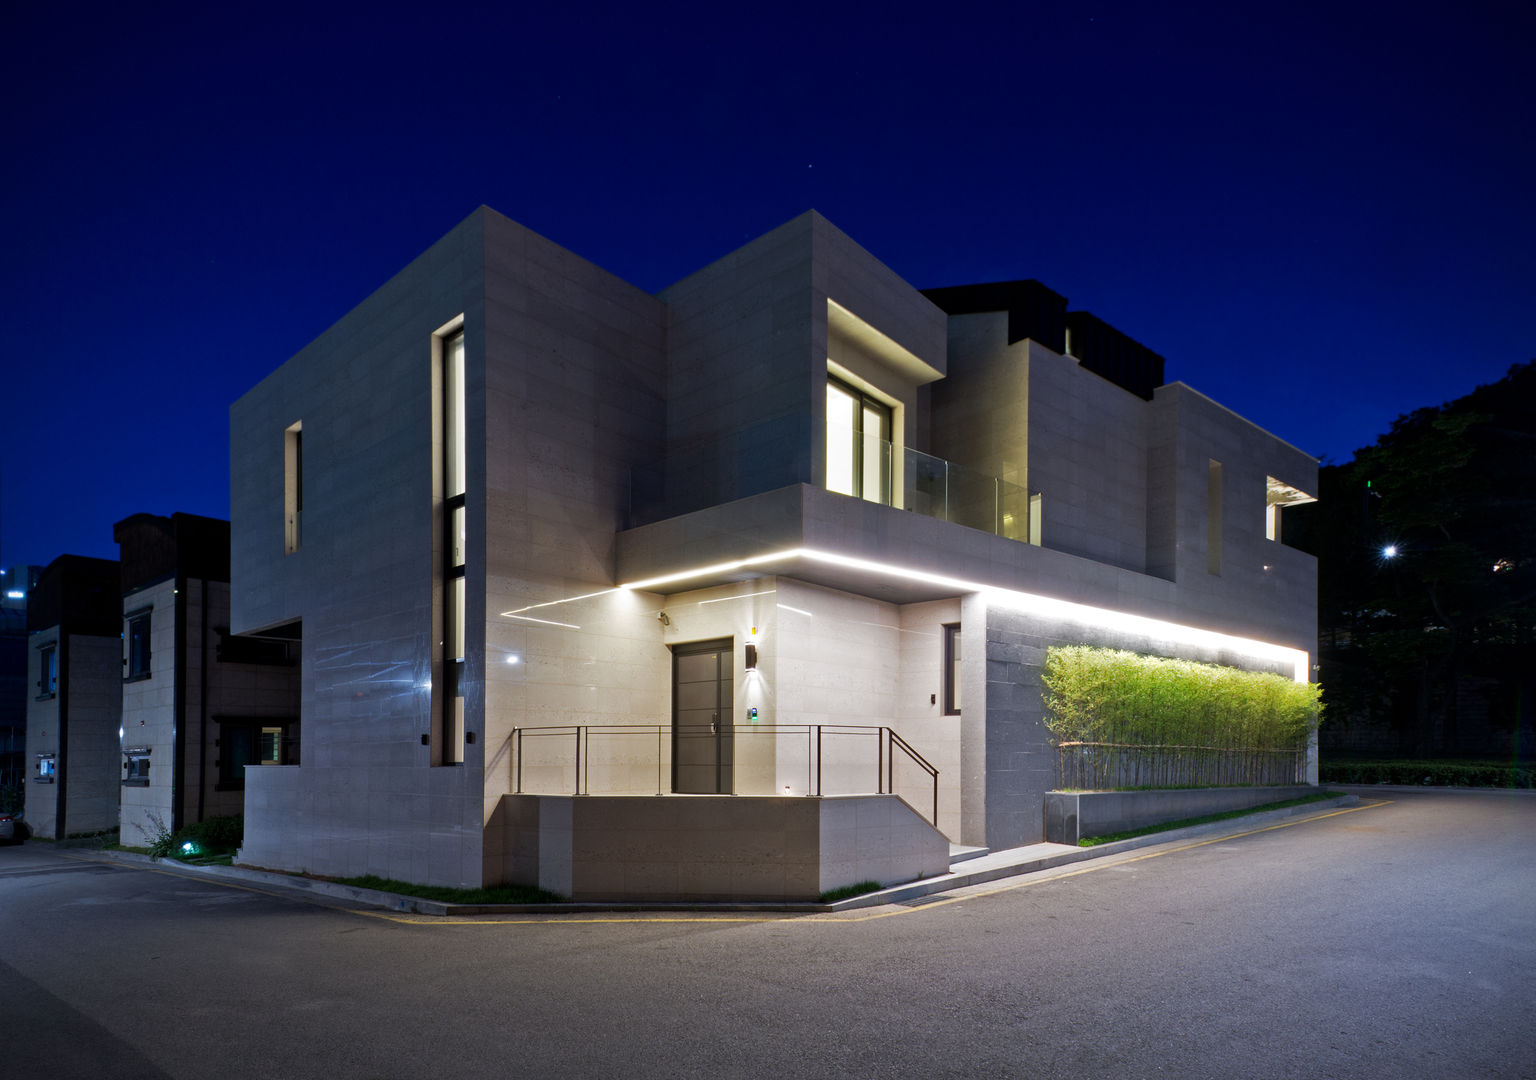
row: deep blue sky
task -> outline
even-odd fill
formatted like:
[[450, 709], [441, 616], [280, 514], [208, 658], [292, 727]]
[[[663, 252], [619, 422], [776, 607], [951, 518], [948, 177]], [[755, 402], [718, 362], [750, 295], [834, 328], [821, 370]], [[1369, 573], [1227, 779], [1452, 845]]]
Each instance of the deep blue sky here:
[[116, 557], [112, 523], [137, 511], [228, 514], [227, 405], [483, 202], [648, 290], [656, 290], [808, 208], [817, 209], [917, 287], [1033, 276], [1168, 357], [1167, 371], [1311, 453], [1344, 461], [1407, 410], [1456, 397], [1536, 354], [1536, 16], [1530, 3], [1454, 5], [1057, 4], [874, 6], [844, 17], [836, 5], [506, 5], [492, 14], [451, 5], [327, 7], [10, 4], [0, 31], [3, 399], [0, 451], [0, 565], [44, 564], [64, 552]]

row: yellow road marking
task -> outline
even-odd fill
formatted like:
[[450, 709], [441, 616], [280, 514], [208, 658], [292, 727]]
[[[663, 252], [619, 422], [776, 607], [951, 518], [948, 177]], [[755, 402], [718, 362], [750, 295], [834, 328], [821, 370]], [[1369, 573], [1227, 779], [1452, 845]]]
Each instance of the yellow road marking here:
[[882, 911], [859, 917], [839, 919], [825, 915], [811, 916], [800, 921], [818, 921], [860, 922], [923, 911], [967, 900], [1014, 891], [1034, 885], [1048, 883], [1105, 869], [1190, 850], [1200, 847], [1321, 820], [1390, 804], [1391, 799], [1284, 822], [1235, 834], [1215, 837], [1145, 854], [1093, 863], [1079, 869], [1044, 877], [1031, 876], [1022, 881], [993, 888], [985, 888], [989, 883], [961, 887], [985, 889], [968, 895], [952, 896], [925, 904], [918, 908], [907, 908], [897, 911]]
[[1393, 800], [1379, 801], [1279, 823], [1234, 834], [1220, 836], [1124, 858], [1113, 858], [1061, 873], [1031, 872], [1021, 881], [993, 887], [991, 882], [957, 888], [979, 890], [965, 895], [948, 896], [918, 906], [876, 911], [863, 915], [824, 913], [802, 915], [792, 912], [759, 915], [615, 916], [579, 916], [558, 914], [479, 919], [453, 916], [409, 916], [392, 912], [352, 909], [321, 896], [305, 894], [301, 888], [283, 892], [150, 866], [130, 866], [106, 860], [109, 865], [211, 884], [286, 900], [303, 900], [331, 910], [412, 926], [579, 925], [608, 924], [742, 924], [773, 922], [852, 924], [917, 913], [968, 900], [1014, 891], [1035, 885], [1058, 881], [1108, 868], [1195, 849], [1204, 846], [1389, 805]]

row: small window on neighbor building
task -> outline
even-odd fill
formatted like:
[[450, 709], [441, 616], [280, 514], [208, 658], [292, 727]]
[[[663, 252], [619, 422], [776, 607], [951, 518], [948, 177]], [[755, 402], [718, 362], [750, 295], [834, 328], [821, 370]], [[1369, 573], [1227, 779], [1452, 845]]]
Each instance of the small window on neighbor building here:
[[38, 685], [39, 692], [38, 696], [39, 700], [53, 697], [57, 694], [58, 680], [58, 662], [56, 645], [50, 644], [40, 649], [40, 677]]
[[240, 789], [245, 786], [246, 768], [250, 766], [291, 765], [299, 763], [296, 740], [290, 736], [288, 724], [253, 721], [220, 720], [219, 753], [219, 788], [223, 790]]
[[961, 624], [947, 624], [943, 628], [944, 632], [943, 715], [959, 715], [961, 711]]
[[129, 680], [148, 678], [151, 673], [151, 609], [147, 609], [127, 616], [127, 628], [125, 634], [126, 654], [125, 661], [126, 671], [125, 678]]
[[129, 747], [124, 750], [124, 769], [123, 786], [136, 786], [145, 787], [150, 785], [150, 761], [151, 749], [147, 747]]

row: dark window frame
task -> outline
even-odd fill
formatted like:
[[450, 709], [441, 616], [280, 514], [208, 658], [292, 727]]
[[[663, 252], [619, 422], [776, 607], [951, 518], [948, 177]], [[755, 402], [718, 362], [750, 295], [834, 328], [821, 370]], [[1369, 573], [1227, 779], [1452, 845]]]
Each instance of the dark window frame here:
[[49, 642], [38, 647], [40, 658], [40, 677], [37, 685], [38, 693], [35, 699], [39, 701], [50, 700], [57, 696], [58, 688], [58, 642]]
[[864, 450], [866, 433], [864, 429], [864, 413], [866, 406], [878, 410], [882, 418], [883, 431], [876, 433], [877, 439], [890, 446], [892, 457], [895, 451], [894, 429], [895, 411], [892, 405], [829, 372], [827, 381], [855, 399], [854, 427], [850, 435], [853, 441], [853, 484], [855, 491], [853, 497], [888, 506], [894, 505], [894, 461], [888, 458], [882, 463], [879, 498], [871, 499], [864, 490]]
[[943, 624], [943, 637], [942, 714], [946, 716], [961, 716], [963, 700], [960, 690], [960, 673], [958, 669], [961, 653], [961, 624], [957, 623]]
[[151, 749], [144, 747], [132, 747], [124, 750], [124, 774], [121, 786], [149, 787], [150, 783]]
[[[299, 765], [301, 756], [297, 720], [267, 717], [222, 717], [214, 717], [220, 731], [215, 745], [219, 753], [214, 763], [218, 774], [215, 790], [222, 791], [245, 790], [245, 770], [247, 766], [266, 767], [270, 764], [281, 765]], [[280, 729], [277, 738], [277, 761], [273, 763], [263, 762], [259, 743], [268, 727]], [[249, 748], [254, 761], [235, 762], [233, 755], [236, 740], [241, 734], [250, 736]]]
[[[151, 637], [153, 608], [149, 607], [126, 614], [124, 635], [126, 650], [124, 661], [125, 671], [124, 682], [140, 681], [151, 678], [153, 674]], [[142, 632], [136, 631], [136, 627], [142, 627]]]

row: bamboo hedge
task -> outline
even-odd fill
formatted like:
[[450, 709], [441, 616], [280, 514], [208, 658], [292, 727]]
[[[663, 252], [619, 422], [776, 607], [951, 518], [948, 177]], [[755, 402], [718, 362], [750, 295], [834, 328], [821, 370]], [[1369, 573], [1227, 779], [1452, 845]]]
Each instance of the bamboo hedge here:
[[1088, 646], [1061, 646], [1048, 649], [1044, 669], [1046, 726], [1058, 743], [1100, 743], [1127, 746], [1190, 747], [1273, 751], [1305, 749], [1321, 718], [1320, 687], [1272, 674]]

